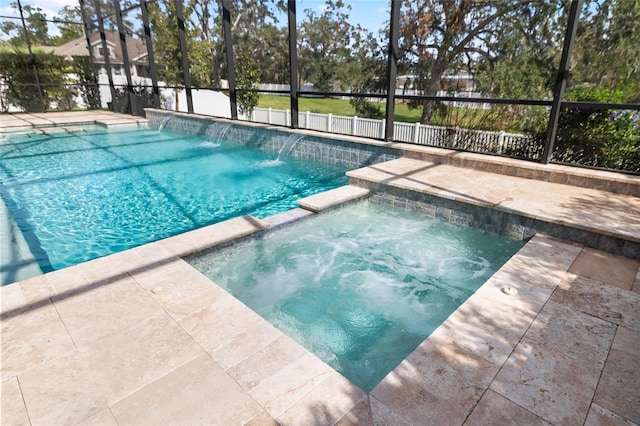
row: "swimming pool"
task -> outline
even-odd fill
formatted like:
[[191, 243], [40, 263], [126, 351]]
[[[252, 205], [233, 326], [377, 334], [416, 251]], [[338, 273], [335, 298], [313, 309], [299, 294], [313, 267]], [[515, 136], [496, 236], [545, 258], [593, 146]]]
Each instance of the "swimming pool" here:
[[0, 169], [1, 195], [12, 219], [16, 222], [24, 234], [41, 267], [45, 272], [61, 268], [244, 214], [265, 217], [295, 207], [297, 199], [346, 184], [345, 167], [288, 157], [282, 162], [273, 162], [277, 154], [229, 141], [165, 130], [145, 129], [130, 131], [111, 131], [97, 126], [69, 131], [3, 136], [0, 140], [0, 155], [2, 162]]
[[187, 261], [248, 306], [330, 365], [365, 391], [369, 391], [407, 356], [514, 254], [524, 245], [523, 241], [452, 224], [373, 201], [365, 201], [306, 220], [222, 250], [186, 257]]

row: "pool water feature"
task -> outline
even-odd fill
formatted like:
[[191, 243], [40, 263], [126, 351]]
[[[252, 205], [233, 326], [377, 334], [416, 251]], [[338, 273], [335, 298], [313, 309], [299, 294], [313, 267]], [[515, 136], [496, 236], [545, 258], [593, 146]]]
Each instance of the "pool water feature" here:
[[24, 233], [45, 272], [85, 261], [241, 215], [251, 214], [261, 218], [296, 207], [297, 199], [346, 184], [345, 168], [323, 163], [289, 157], [275, 166], [265, 168], [262, 163], [275, 159], [277, 153], [265, 151], [217, 137], [214, 144], [205, 136], [184, 134], [165, 128], [160, 132], [151, 128], [132, 131], [109, 131], [103, 128], [94, 127], [79, 131], [4, 136], [0, 141], [0, 192], [9, 212]]
[[232, 247], [187, 257], [187, 261], [267, 320], [314, 353], [365, 391], [369, 392], [517, 251], [523, 246], [524, 242], [427, 217], [372, 201], [363, 201], [256, 237]]

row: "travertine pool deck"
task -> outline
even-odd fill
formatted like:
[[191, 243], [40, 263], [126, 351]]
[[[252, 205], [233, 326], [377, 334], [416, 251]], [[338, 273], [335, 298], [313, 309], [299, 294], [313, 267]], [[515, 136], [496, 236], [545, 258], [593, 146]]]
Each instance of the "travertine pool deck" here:
[[[361, 187], [349, 186], [300, 201], [301, 208], [264, 220], [245, 216], [13, 284], [1, 287], [1, 424], [65, 425], [236, 424], [444, 425], [547, 424], [640, 424], [640, 261], [539, 234], [535, 236], [481, 288], [368, 395], [183, 261], [182, 256], [303, 217], [369, 193]], [[635, 242], [640, 235], [640, 201], [639, 197], [405, 159], [400, 159], [349, 173], [353, 179], [426, 194], [441, 190], [440, 196], [565, 224]], [[502, 289], [517, 289], [517, 295], [506, 295]]]

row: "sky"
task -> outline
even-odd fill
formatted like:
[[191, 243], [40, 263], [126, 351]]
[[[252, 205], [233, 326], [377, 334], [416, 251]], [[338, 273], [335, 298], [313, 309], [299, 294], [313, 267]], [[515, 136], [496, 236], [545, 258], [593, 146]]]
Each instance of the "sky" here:
[[[385, 21], [388, 21], [388, 8], [389, 0], [344, 0], [344, 2], [351, 5], [352, 9], [348, 13], [352, 24], [359, 24], [368, 30], [377, 33], [377, 30], [382, 27]], [[40, 6], [49, 19], [55, 18], [58, 12], [66, 5], [71, 4], [74, 0], [21, 0], [22, 5]], [[298, 21], [302, 20], [305, 9], [312, 9], [320, 13], [325, 5], [325, 0], [298, 0], [297, 9]], [[10, 6], [11, 0], [0, 0], [0, 15], [11, 16], [18, 16]], [[55, 26], [50, 25], [50, 36], [58, 35]]]

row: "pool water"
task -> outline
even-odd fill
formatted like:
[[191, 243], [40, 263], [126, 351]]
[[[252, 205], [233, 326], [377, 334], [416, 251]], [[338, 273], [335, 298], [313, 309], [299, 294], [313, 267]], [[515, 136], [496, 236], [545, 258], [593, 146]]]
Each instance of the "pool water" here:
[[295, 207], [297, 199], [330, 189], [347, 183], [344, 168], [287, 157], [284, 162], [275, 162], [276, 154], [222, 140], [209, 141], [207, 137], [191, 135], [165, 130], [145, 129], [124, 132], [111, 131], [95, 127], [84, 130], [44, 134], [16, 135], [0, 139], [0, 193], [12, 216], [21, 228], [44, 271], [61, 268], [248, 213], [262, 218]]
[[365, 391], [369, 392], [514, 254], [523, 246], [524, 242], [422, 216], [371, 201], [366, 201], [318, 216], [223, 250], [189, 257], [187, 261], [284, 332], [314, 353]]

